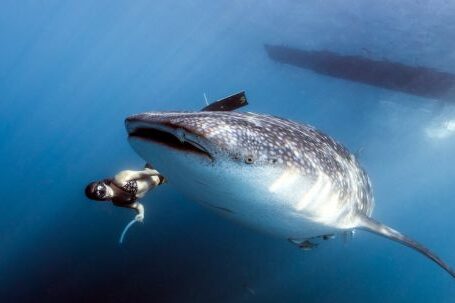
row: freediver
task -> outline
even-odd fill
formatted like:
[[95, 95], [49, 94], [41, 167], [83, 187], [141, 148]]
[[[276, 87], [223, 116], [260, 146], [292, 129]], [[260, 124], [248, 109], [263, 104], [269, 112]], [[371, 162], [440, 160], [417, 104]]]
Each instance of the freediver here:
[[149, 164], [146, 164], [145, 168], [141, 171], [125, 170], [116, 174], [114, 178], [91, 182], [85, 189], [85, 194], [89, 199], [99, 201], [111, 201], [115, 206], [129, 208], [136, 210], [137, 214], [134, 221], [142, 222], [144, 218], [144, 207], [138, 200], [144, 197], [147, 192], [156, 187], [166, 182], [166, 179], [156, 170]]

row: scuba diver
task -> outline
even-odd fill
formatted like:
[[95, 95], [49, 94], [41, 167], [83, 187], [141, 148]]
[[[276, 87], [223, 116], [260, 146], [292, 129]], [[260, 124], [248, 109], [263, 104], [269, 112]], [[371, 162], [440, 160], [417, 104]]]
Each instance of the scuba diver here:
[[106, 179], [99, 181], [92, 182], [86, 187], [85, 192], [86, 196], [90, 199], [98, 201], [111, 201], [115, 206], [129, 208], [136, 210], [137, 214], [135, 218], [136, 221], [142, 222], [144, 218], [144, 207], [138, 200], [144, 197], [146, 193], [157, 186], [166, 182], [165, 178], [156, 170], [151, 165], [147, 164], [144, 169], [140, 171], [126, 170], [119, 172], [113, 179]]

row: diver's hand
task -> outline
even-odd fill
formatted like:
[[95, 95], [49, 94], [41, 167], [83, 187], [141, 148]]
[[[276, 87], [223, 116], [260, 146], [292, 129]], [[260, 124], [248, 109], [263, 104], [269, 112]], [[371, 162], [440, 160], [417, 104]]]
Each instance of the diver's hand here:
[[144, 216], [145, 211], [143, 205], [141, 203], [137, 202], [136, 202], [129, 206], [132, 208], [136, 210], [137, 214], [135, 218], [135, 220], [139, 222], [143, 222]]
[[135, 220], [139, 222], [143, 223], [144, 218], [144, 214], [142, 213], [143, 214], [139, 214], [135, 216]]

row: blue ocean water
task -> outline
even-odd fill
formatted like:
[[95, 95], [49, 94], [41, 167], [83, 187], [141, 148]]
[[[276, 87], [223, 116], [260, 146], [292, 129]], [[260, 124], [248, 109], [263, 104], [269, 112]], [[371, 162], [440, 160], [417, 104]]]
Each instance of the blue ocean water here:
[[455, 281], [433, 263], [411, 250], [380, 237], [360, 231], [346, 244], [341, 238], [330, 241], [309, 252], [300, 250], [285, 241], [267, 236], [226, 221], [165, 186], [158, 188], [143, 201], [147, 211], [145, 222], [132, 227], [123, 246], [117, 245], [121, 230], [133, 215], [130, 211], [87, 200], [82, 191], [88, 182], [110, 176], [123, 169], [142, 167], [143, 162], [128, 145], [123, 120], [127, 115], [150, 110], [197, 110], [205, 105], [203, 93], [212, 101], [245, 89], [249, 100], [248, 111], [268, 113], [312, 124], [336, 138], [352, 151], [360, 151], [360, 161], [371, 177], [376, 199], [374, 217], [421, 241], [455, 267], [455, 181], [455, 105], [326, 76], [310, 71], [276, 63], [269, 59], [262, 46], [267, 43], [292, 46], [304, 49], [329, 50], [342, 54], [365, 55], [415, 66], [427, 66], [455, 74], [455, 4], [446, 0], [396, 1], [259, 1], [255, 0], [229, 1], [17, 1], [3, 0], [0, 12], [0, 156], [2, 198], [0, 205], [0, 302], [438, 302], [455, 302]]

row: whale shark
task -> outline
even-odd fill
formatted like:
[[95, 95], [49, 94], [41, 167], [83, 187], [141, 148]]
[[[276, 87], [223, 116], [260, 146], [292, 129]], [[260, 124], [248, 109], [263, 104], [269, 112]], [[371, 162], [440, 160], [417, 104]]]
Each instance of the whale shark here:
[[455, 102], [455, 74], [438, 70], [430, 67], [414, 66], [404, 64], [383, 59], [381, 60], [368, 58], [368, 56], [352, 55], [344, 55], [328, 50], [307, 50], [278, 45], [264, 45], [265, 49], [269, 57], [273, 60], [282, 64], [286, 64], [313, 71], [320, 74], [391, 90], [397, 91], [421, 97], [428, 98], [445, 102]]
[[433, 261], [455, 278], [455, 272], [444, 261], [423, 245], [372, 218], [374, 200], [370, 179], [354, 155], [334, 139], [309, 125], [270, 115], [245, 112], [225, 111], [199, 111], [195, 112], [147, 112], [127, 117], [125, 121], [129, 143], [139, 156], [156, 167], [168, 179], [168, 184], [193, 200], [234, 221], [294, 243], [302, 243], [302, 248], [312, 248], [309, 240], [317, 238], [329, 239], [332, 235], [349, 232], [357, 229], [369, 231], [412, 248]]

